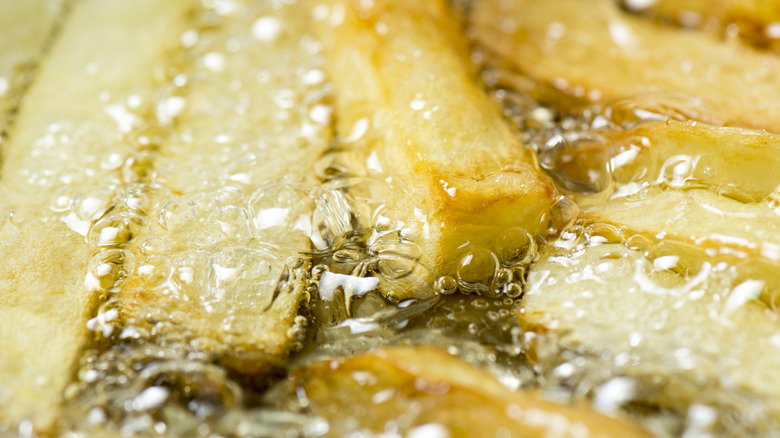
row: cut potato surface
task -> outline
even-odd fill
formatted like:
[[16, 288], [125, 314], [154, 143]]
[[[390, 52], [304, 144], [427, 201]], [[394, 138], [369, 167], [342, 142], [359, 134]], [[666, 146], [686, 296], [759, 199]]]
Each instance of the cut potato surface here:
[[[172, 79], [187, 77], [187, 83], [158, 105], [158, 117], [171, 117], [173, 134], [150, 153], [150, 167], [144, 171], [162, 196], [149, 220], [149, 229], [140, 245], [130, 249], [137, 263], [135, 271], [121, 287], [116, 304], [126, 327], [148, 327], [157, 338], [189, 339], [200, 349], [217, 354], [225, 364], [243, 373], [258, 374], [284, 359], [302, 328], [294, 324], [306, 287], [307, 262], [286, 263], [286, 259], [309, 250], [314, 204], [314, 164], [330, 141], [330, 130], [317, 41], [307, 33], [310, 12], [301, 7], [272, 8], [247, 2], [236, 2], [233, 9], [222, 12], [218, 27], [187, 30], [198, 35], [190, 49], [186, 48], [188, 33], [183, 33], [182, 43], [193, 63], [171, 66], [181, 70]], [[324, 117], [311, 117], [312, 111], [324, 112]], [[237, 50], [226, 49], [237, 43]]]
[[383, 1], [372, 3], [332, 1], [327, 3], [331, 12], [318, 23], [317, 29], [324, 43], [328, 71], [335, 87], [337, 127], [343, 147], [358, 149], [366, 158], [368, 173], [388, 181], [391, 191], [387, 201], [388, 214], [400, 221], [401, 235], [420, 247], [420, 262], [410, 275], [380, 284], [384, 293], [398, 299], [420, 296], [431, 292], [429, 286], [438, 275], [454, 275], [459, 260], [470, 250], [495, 250], [495, 241], [507, 228], [518, 227], [533, 235], [545, 229], [541, 219], [555, 199], [552, 185], [532, 167], [528, 153], [504, 123], [496, 106], [475, 83], [463, 40], [457, 33], [456, 23], [443, 2]]
[[[4, 160], [0, 180], [4, 188], [3, 213], [7, 219], [0, 230], [0, 288], [2, 348], [8, 359], [0, 362], [0, 422], [13, 427], [22, 422], [37, 432], [48, 432], [57, 416], [65, 385], [73, 378], [81, 351], [88, 338], [87, 322], [93, 314], [98, 296], [84, 286], [84, 278], [92, 251], [85, 240], [90, 224], [112, 206], [112, 185], [121, 179], [117, 167], [106, 166], [106, 158], [123, 151], [121, 130], [117, 129], [118, 121], [111, 117], [111, 100], [121, 102], [133, 93], [143, 92], [150, 85], [154, 63], [161, 54], [160, 43], [170, 25], [184, 14], [183, 2], [160, 2], [149, 0], [134, 2], [96, 0], [83, 2], [76, 7], [27, 94], [3, 149]], [[101, 99], [101, 93], [106, 93], [108, 101]]]
[[645, 432], [621, 420], [601, 415], [584, 406], [566, 405], [545, 400], [535, 392], [525, 391], [514, 392], [502, 386], [494, 376], [446, 353], [429, 347], [392, 347], [378, 350], [350, 358], [315, 364], [292, 371], [292, 384], [306, 397], [307, 413], [329, 420], [331, 434], [343, 436], [357, 430], [380, 434], [390, 426], [405, 436], [447, 436], [452, 437], [491, 436], [503, 432], [505, 436], [528, 437], [647, 437]]
[[775, 427], [780, 405], [777, 395], [780, 383], [774, 371], [780, 362], [777, 339], [778, 316], [756, 300], [756, 283], [752, 281], [734, 281], [729, 272], [714, 265], [704, 266], [701, 271], [682, 276], [668, 270], [668, 258], [648, 259], [641, 253], [618, 243], [603, 234], [592, 233], [591, 244], [577, 239], [559, 242], [548, 248], [529, 273], [527, 291], [520, 310], [521, 325], [538, 336], [529, 338], [529, 355], [548, 372], [566, 362], [564, 377], [596, 379], [596, 384], [607, 380], [601, 391], [596, 389], [595, 404], [615, 408], [625, 403], [645, 403], [690, 414], [698, 409], [711, 412], [712, 417], [701, 425], [703, 431], [723, 433], [729, 422], [752, 424], [754, 434], [761, 435]]
[[56, 24], [61, 15], [65, 0], [35, 0], [23, 1], [5, 0], [0, 3], [0, 27], [3, 31], [3, 36], [0, 40], [0, 135], [3, 134], [24, 89], [29, 82], [32, 75], [31, 69], [41, 60], [47, 42], [52, 35]]
[[674, 29], [621, 11], [614, 0], [562, 1], [551, 2], [538, 0], [510, 2], [483, 0], [475, 4], [471, 18], [477, 42], [500, 56], [507, 65], [540, 83], [550, 85], [568, 95], [581, 98], [583, 105], [595, 102], [608, 103], [629, 98], [641, 102], [647, 100], [660, 103], [670, 116], [697, 120], [716, 125], [746, 127], [780, 132], [780, 98], [777, 94], [780, 89], [780, 57], [760, 52], [738, 42], [725, 42], [710, 34]]

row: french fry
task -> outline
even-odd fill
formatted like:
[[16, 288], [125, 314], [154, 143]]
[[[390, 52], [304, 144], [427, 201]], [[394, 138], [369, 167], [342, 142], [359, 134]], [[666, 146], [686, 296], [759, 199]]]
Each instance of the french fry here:
[[483, 0], [474, 5], [471, 21], [478, 43], [495, 53], [512, 69], [520, 72], [537, 82], [560, 90], [563, 95], [579, 98], [584, 106], [596, 103], [607, 105], [616, 101], [630, 99], [641, 105], [646, 98], [656, 102], [660, 110], [672, 117], [697, 120], [714, 125], [745, 127], [780, 132], [779, 77], [774, 73], [780, 70], [780, 59], [770, 54], [760, 52], [738, 42], [725, 42], [713, 35], [670, 28], [621, 11], [613, 0], [563, 1], [550, 2], [533, 0], [510, 2]]
[[689, 190], [668, 190], [642, 196], [638, 199], [620, 198], [582, 210], [582, 216], [586, 222], [611, 224], [624, 232], [627, 238], [637, 235], [645, 237], [636, 241], [638, 246], [657, 257], [670, 255], [677, 258], [677, 269], [683, 272], [698, 272], [704, 263], [714, 264], [725, 262], [735, 266], [738, 281], [754, 280], [763, 282], [761, 297], [770, 306], [776, 305], [780, 288], [780, 279], [776, 274], [780, 261], [780, 223], [774, 210], [759, 204], [747, 204], [715, 194], [708, 190], [693, 189]]
[[504, 430], [512, 436], [534, 437], [586, 435], [596, 437], [645, 437], [648, 433], [622, 420], [601, 415], [583, 405], [565, 405], [546, 400], [533, 391], [511, 391], [501, 385], [493, 375], [431, 347], [389, 347], [350, 358], [311, 365], [292, 371], [293, 384], [305, 393], [309, 413], [327, 419], [331, 428], [330, 433], [345, 435], [354, 429], [381, 433], [389, 422], [393, 422], [403, 434], [426, 431], [454, 437], [494, 435], [498, 430]]
[[780, 402], [777, 396], [780, 382], [772, 372], [780, 363], [775, 341], [777, 329], [777, 316], [755, 298], [756, 283], [728, 281], [728, 273], [703, 270], [685, 277], [665, 268], [662, 260], [655, 260], [603, 236], [604, 240], [592, 239], [593, 244], [575, 248], [564, 244], [548, 246], [529, 273], [527, 289], [519, 313], [522, 327], [536, 336], [529, 336], [528, 356], [547, 373], [568, 360], [572, 367], [566, 376], [573, 385], [580, 379], [596, 378], [596, 399], [601, 383], [617, 377], [625, 390], [603, 400], [617, 409], [623, 403], [638, 403], [685, 413], [693, 406], [707, 406], [718, 414], [705, 426], [714, 433], [736, 425], [728, 419], [745, 412], [749, 405], [756, 408], [754, 417], [742, 421], [730, 434], [736, 433], [745, 425], [756, 428], [753, 433], [761, 435], [775, 429]]
[[[699, 28], [725, 31], [730, 34], [734, 32], [752, 44], [762, 48], [766, 47], [776, 49], [778, 45], [777, 23], [780, 22], [780, 3], [775, 1], [757, 0], [742, 1], [738, 0], [720, 0], [714, 1], [692, 0], [675, 1], [667, 0], [660, 0], [644, 4], [633, 4], [633, 2], [623, 0], [622, 4], [627, 10], [663, 20], [666, 22], [677, 23], [687, 28]], [[729, 30], [729, 26], [735, 25], [737, 29]]]
[[[258, 375], [283, 360], [302, 333], [295, 320], [305, 293], [307, 265], [286, 266], [286, 259], [309, 250], [309, 230], [313, 205], [305, 185], [316, 183], [312, 167], [330, 141], [330, 126], [327, 120], [314, 121], [309, 118], [312, 107], [326, 107], [321, 85], [301, 77], [302, 70], [321, 74], [316, 50], [307, 49], [308, 10], [289, 6], [273, 10], [253, 7], [251, 2], [236, 3], [236, 10], [221, 17], [220, 27], [205, 31], [190, 52], [196, 64], [180, 66], [188, 75], [187, 89], [171, 98], [181, 109], [172, 115], [177, 137], [164, 143], [154, 151], [151, 168], [147, 170], [151, 180], [171, 191], [151, 221], [147, 240], [167, 242], [162, 246], [136, 247], [131, 250], [139, 266], [117, 294], [120, 315], [125, 326], [145, 326], [145, 316], [151, 312], [165, 316], [162, 320], [147, 321], [153, 327], [158, 323], [167, 329], [155, 329], [157, 339], [186, 339], [198, 348], [216, 355], [223, 364], [242, 373]], [[226, 51], [225, 45], [240, 38], [243, 42], [239, 51]]]
[[62, 11], [65, 0], [31, 0], [33, 1], [17, 2], [9, 1], [2, 4], [3, 12], [0, 16], [0, 29], [3, 29], [3, 37], [0, 41], [0, 136], [4, 132], [22, 93], [29, 81], [31, 67], [38, 63], [43, 54], [47, 40], [51, 35]]
[[[577, 143], [558, 152], [550, 163], [543, 163], [559, 172], [561, 178], [576, 181], [586, 180], [590, 171], [607, 178], [610, 172], [616, 189], [626, 191], [628, 183], [637, 186], [658, 184], [677, 188], [694, 187], [707, 188], [716, 193], [747, 203], [759, 203], [775, 196], [780, 183], [776, 170], [780, 164], [780, 136], [763, 131], [713, 126], [697, 122], [684, 122], [669, 120], [665, 122], [649, 121], [626, 128], [605, 128], [591, 131], [587, 141]], [[604, 181], [599, 188], [606, 188]], [[591, 201], [582, 199], [585, 204]]]
[[[37, 433], [49, 433], [57, 416], [65, 387], [71, 379], [88, 336], [87, 321], [93, 314], [98, 298], [97, 294], [87, 291], [83, 284], [88, 261], [92, 253], [84, 238], [92, 218], [62, 215], [49, 210], [49, 206], [61, 208], [56, 199], [97, 190], [103, 194], [105, 187], [120, 180], [120, 170], [106, 168], [104, 158], [122, 148], [116, 120], [106, 113], [107, 103], [99, 98], [102, 91], [120, 100], [151, 85], [153, 65], [162, 54], [164, 33], [187, 12], [182, 1], [161, 2], [146, 0], [134, 2], [94, 0], [83, 2], [76, 7], [29, 90], [5, 145], [1, 180], [5, 189], [4, 212], [10, 214], [0, 230], [0, 302], [2, 306], [0, 321], [0, 347], [5, 352], [0, 367], [0, 422], [15, 427], [23, 423]], [[110, 198], [92, 197], [92, 211], [85, 204], [82, 213], [97, 216], [112, 206]]]
[[473, 247], [493, 249], [498, 235], [509, 227], [522, 227], [533, 236], [544, 228], [541, 218], [553, 203], [554, 191], [550, 182], [536, 172], [524, 147], [504, 123], [497, 108], [475, 82], [464, 43], [457, 33], [457, 26], [443, 2], [383, 1], [369, 3], [338, 0], [328, 2], [331, 15], [319, 21], [317, 29], [324, 43], [328, 70], [335, 88], [336, 129], [343, 143], [378, 159], [372, 175], [390, 181], [391, 193], [386, 205], [403, 224], [402, 235], [419, 246], [422, 255], [415, 270], [404, 278], [379, 282], [382, 292], [398, 300], [430, 293], [429, 286], [438, 275], [453, 275], [460, 257]]

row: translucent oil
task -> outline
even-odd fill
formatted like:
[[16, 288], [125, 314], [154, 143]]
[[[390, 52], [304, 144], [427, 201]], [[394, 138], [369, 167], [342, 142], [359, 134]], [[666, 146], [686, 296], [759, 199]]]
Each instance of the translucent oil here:
[[[561, 114], [505, 84], [528, 86], [524, 78], [486, 69], [484, 76], [539, 162], [563, 194], [543, 220], [546, 231], [535, 236], [521, 227], [507, 227], [489, 247], [471, 245], [467, 240], [452, 254], [453, 272], [436, 273], [423, 298], [391, 302], [380, 293], [380, 282], [399, 282], [421, 268], [422, 251], [386, 200], [395, 187], [372, 151], [367, 119], [334, 138], [330, 86], [324, 76], [320, 43], [306, 32], [296, 33], [295, 2], [204, 1], [194, 6], [185, 30], [170, 36], [171, 55], [155, 66], [155, 83], [148, 89], [107, 104], [107, 112], [123, 130], [121, 146], [102, 156], [87, 157], [89, 172], [39, 170], [28, 174], [31, 183], [52, 191], [46, 205], [17, 210], [0, 197], [1, 228], [18, 226], [45, 209], [44, 221], [62, 221], [91, 247], [84, 284], [100, 301], [86, 326], [93, 334], [65, 396], [65, 415], [57, 428], [65, 437], [111, 434], [153, 436], [326, 436], [329, 424], [307, 414], [305, 397], [283, 384], [289, 369], [390, 344], [434, 345], [494, 371], [511, 388], [539, 387], [553, 400], [591, 399], [601, 411], [631, 413], [658, 435], [763, 433], [775, 426], [768, 402], [728, 380], [739, 367], [704, 347], [676, 342], [703, 336], [693, 327], [673, 325], [694, 302], [697, 318], [735, 331], [744, 308], [763, 318], [760, 329], [773, 348], [779, 343], [771, 330], [776, 319], [761, 299], [759, 284], [736, 280], [741, 271], [728, 263], [682, 267], [651, 238], [605, 223], [572, 222], [581, 208], [615, 198], [641, 199], [649, 190], [706, 188], [697, 175], [698, 157], [681, 154], [658, 165], [641, 138], [614, 146], [604, 133], [659, 118], [654, 107], [623, 102], [573, 115]], [[576, 301], [592, 301], [609, 289], [596, 287], [560, 303], [561, 313], [549, 320], [533, 320], [533, 296], [558, 284], [594, 284], [625, 281], [625, 293], [652, 297], [643, 308], [589, 307]], [[284, 39], [288, 60], [240, 55], [244, 52]], [[689, 406], [673, 406], [657, 394], [678, 389], [700, 393]], [[634, 369], [668, 363], [684, 377], [630, 373]], [[571, 321], [587, 327], [609, 345], [581, 342]], [[55, 125], [38, 146], [47, 149], [67, 140]], [[732, 341], [741, 358], [756, 357], [745, 335]], [[599, 331], [599, 322], [626, 322], [611, 338]], [[409, 106], [424, 113], [426, 101], [414, 99]], [[544, 275], [539, 263], [563, 266]], [[773, 370], [773, 357], [754, 360]], [[704, 377], [688, 372], [698, 367], [712, 371]], [[83, 183], [85, 173], [101, 184]], [[776, 209], [777, 195], [764, 201]], [[608, 247], [594, 262], [587, 257]]]

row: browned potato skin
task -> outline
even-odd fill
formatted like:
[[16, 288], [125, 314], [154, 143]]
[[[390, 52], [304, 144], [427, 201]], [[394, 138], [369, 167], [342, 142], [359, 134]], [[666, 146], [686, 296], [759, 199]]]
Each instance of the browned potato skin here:
[[780, 132], [780, 78], [776, 73], [780, 68], [780, 59], [773, 55], [761, 52], [739, 42], [726, 42], [711, 34], [700, 32], [688, 32], [659, 24], [621, 11], [614, 0], [568, 0], [552, 2], [537, 0], [502, 2], [498, 0], [481, 0], [474, 6], [471, 21], [477, 42], [496, 54], [509, 66], [538, 82], [558, 89], [587, 103], [608, 104], [621, 99], [635, 99], [640, 103], [649, 96], [666, 104], [668, 113], [716, 125], [743, 127]]
[[[465, 42], [458, 34], [459, 30], [444, 1], [377, 1], [370, 8], [364, 2], [333, 0], [328, 5], [345, 11], [343, 22], [335, 25], [323, 19], [318, 30], [324, 42], [330, 76], [335, 86], [336, 128], [344, 140], [358, 121], [370, 120], [368, 132], [356, 145], [367, 155], [374, 150], [384, 171], [378, 177], [390, 177], [392, 190], [388, 205], [407, 226], [410, 240], [422, 247], [420, 265], [411, 276], [380, 286], [386, 294], [398, 299], [420, 296], [438, 275], [452, 274], [459, 255], [471, 248], [479, 247], [492, 249], [498, 234], [507, 228], [521, 226], [533, 234], [542, 230], [541, 218], [553, 202], [555, 188], [535, 170], [528, 153], [501, 118], [498, 108], [478, 86], [470, 69]], [[423, 99], [425, 106], [421, 111], [409, 107], [414, 99]]]
[[[582, 405], [565, 405], [545, 400], [535, 391], [512, 391], [504, 387], [489, 373], [436, 349], [428, 347], [391, 347], [349, 358], [311, 365], [293, 372], [293, 382], [304, 389], [309, 405], [309, 413], [329, 420], [332, 435], [342, 435], [348, 432], [351, 419], [356, 421], [356, 429], [378, 433], [384, 431], [388, 421], [397, 421], [401, 434], [421, 425], [436, 424], [447, 430], [452, 437], [493, 436], [502, 429], [517, 437], [545, 437], [557, 432], [555, 436], [568, 437], [587, 431], [590, 437], [649, 437], [644, 431], [619, 419], [603, 416]], [[387, 399], [379, 401], [377, 394], [389, 394]]]

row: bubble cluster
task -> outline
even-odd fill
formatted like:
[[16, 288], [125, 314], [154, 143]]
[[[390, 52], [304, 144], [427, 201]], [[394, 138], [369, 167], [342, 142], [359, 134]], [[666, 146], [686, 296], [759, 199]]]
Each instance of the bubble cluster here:
[[[297, 7], [266, 2], [202, 2], [187, 19], [190, 28], [168, 40], [172, 55], [156, 65], [154, 86], [106, 109], [120, 128], [125, 146], [95, 161], [101, 172], [115, 172], [99, 189], [59, 191], [50, 206], [73, 230], [84, 235], [93, 253], [84, 282], [88, 289], [107, 297], [87, 326], [95, 333], [96, 350], [84, 358], [77, 381], [67, 392], [74, 410], [81, 410], [71, 417], [73, 431], [114, 429], [124, 434], [157, 434], [210, 436], [220, 429], [234, 432], [235, 426], [218, 425], [218, 418], [243, 407], [242, 389], [227, 376], [228, 370], [256, 374], [252, 367], [267, 366], [259, 352], [300, 348], [308, 324], [297, 315], [308, 279], [310, 245], [326, 247], [352, 226], [342, 188], [320, 187], [308, 169], [329, 140], [329, 86], [316, 78], [322, 62], [319, 43], [307, 34]], [[370, 196], [370, 188], [359, 188], [358, 196]]]
[[[527, 330], [522, 337], [523, 348], [549, 391], [575, 398], [595, 394], [594, 403], [608, 410], [631, 410], [641, 406], [666, 406], [672, 398], [691, 414], [699, 406], [717, 413], [704, 425], [673, 411], [649, 416], [659, 429], [704, 427], [709, 434], [724, 435], [771, 430], [774, 421], [767, 400], [756, 394], [762, 390], [749, 383], [755, 374], [775, 360], [772, 354], [759, 354], [751, 344], [770, 337], [777, 322], [757, 300], [756, 288], [764, 285], [741, 280], [737, 265], [703, 263], [695, 268], [683, 269], [677, 256], [666, 255], [653, 241], [630, 235], [611, 225], [578, 222], [565, 231], [534, 267], [528, 278], [528, 288], [520, 309], [521, 326]], [[727, 380], [740, 381], [740, 390], [731, 388]], [[745, 370], [746, 364], [757, 364], [753, 371]], [[724, 346], [729, 353], [728, 358], [719, 353]], [[749, 329], [734, 331], [735, 327], [745, 327], [747, 322]], [[707, 342], [718, 338], [718, 347]], [[758, 355], [767, 363], [756, 363]]]

